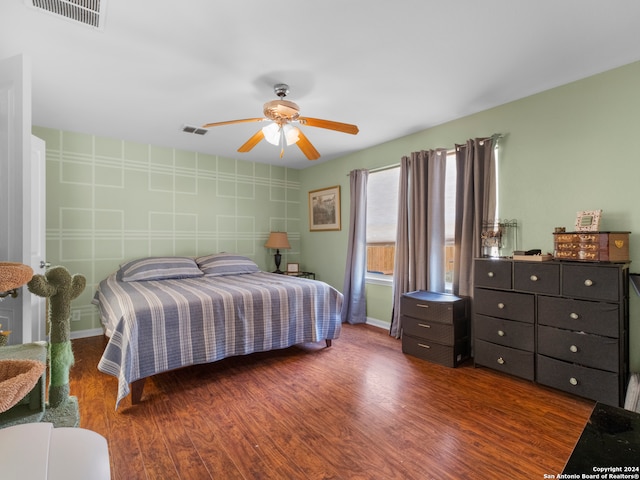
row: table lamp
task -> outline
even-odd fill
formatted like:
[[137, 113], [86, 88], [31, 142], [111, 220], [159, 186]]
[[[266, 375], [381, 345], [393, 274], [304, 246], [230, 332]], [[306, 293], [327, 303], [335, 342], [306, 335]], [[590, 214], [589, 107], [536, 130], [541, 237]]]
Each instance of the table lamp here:
[[286, 232], [270, 232], [269, 238], [265, 244], [266, 248], [276, 249], [276, 253], [274, 256], [276, 267], [276, 271], [272, 272], [282, 274], [283, 272], [279, 269], [281, 261], [281, 255], [279, 249], [291, 249]]

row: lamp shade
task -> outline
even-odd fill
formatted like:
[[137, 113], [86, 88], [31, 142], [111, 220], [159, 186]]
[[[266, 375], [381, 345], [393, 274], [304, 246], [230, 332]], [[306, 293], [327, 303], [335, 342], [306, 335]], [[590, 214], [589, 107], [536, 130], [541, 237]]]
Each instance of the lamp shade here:
[[267, 142], [277, 146], [285, 142], [289, 146], [298, 142], [300, 130], [299, 129], [288, 124], [280, 125], [274, 122], [262, 128], [262, 131]]
[[263, 133], [266, 141], [273, 145], [279, 145], [280, 141], [280, 129], [279, 125], [275, 123], [272, 123], [262, 128]]
[[278, 249], [291, 249], [286, 232], [270, 232], [269, 238], [265, 244], [265, 248]]

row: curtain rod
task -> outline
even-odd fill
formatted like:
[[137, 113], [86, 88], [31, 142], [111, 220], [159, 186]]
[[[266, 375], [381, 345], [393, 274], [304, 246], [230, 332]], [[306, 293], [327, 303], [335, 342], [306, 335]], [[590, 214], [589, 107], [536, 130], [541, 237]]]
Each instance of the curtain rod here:
[[[400, 167], [401, 163], [395, 163], [397, 164], [386, 165], [388, 166], [379, 167], [368, 169], [363, 169], [366, 170], [370, 173], [374, 173], [387, 170], [398, 167]], [[347, 173], [346, 176], [348, 177], [351, 173]]]
[[[370, 173], [374, 173], [398, 167], [402, 164], [397, 163], [386, 166], [369, 169], [365, 169]], [[505, 134], [499, 133], [495, 133], [488, 137], [480, 138], [480, 140], [487, 140], [491, 139], [498, 140], [505, 137]], [[447, 150], [447, 153], [453, 153], [459, 145], [455, 144], [457, 145], [453, 148]], [[347, 173], [346, 176], [348, 177], [351, 173]], [[462, 143], [460, 146], [465, 146]]]

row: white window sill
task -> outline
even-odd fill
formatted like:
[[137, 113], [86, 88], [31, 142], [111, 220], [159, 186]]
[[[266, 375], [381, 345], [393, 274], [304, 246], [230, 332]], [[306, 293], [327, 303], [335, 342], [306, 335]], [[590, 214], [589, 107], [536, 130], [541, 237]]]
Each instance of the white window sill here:
[[393, 286], [393, 277], [389, 275], [373, 274], [367, 273], [365, 277], [365, 283], [374, 285]]

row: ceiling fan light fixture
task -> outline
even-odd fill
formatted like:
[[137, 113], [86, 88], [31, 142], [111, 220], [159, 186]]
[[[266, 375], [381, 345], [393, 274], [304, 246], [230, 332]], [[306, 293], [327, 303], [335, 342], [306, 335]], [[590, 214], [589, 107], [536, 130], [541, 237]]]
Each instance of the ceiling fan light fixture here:
[[354, 135], [358, 133], [358, 127], [355, 125], [309, 117], [300, 117], [298, 105], [283, 98], [288, 94], [288, 86], [284, 84], [275, 84], [274, 91], [279, 99], [264, 103], [263, 110], [265, 118], [250, 118], [203, 124], [203, 129], [225, 125], [252, 122], [272, 121], [273, 122], [259, 130], [242, 145], [238, 148], [238, 152], [246, 153], [252, 150], [263, 139], [273, 145], [280, 147], [280, 159], [284, 154], [284, 147], [296, 144], [308, 160], [316, 160], [321, 156], [300, 128], [289, 125], [292, 123], [337, 131]]
[[262, 128], [265, 140], [271, 144], [277, 146], [286, 143], [287, 146], [293, 145], [299, 141], [299, 135], [300, 131], [299, 129], [288, 124], [280, 125], [274, 122]]
[[288, 146], [295, 144], [299, 141], [299, 129], [288, 124], [287, 124], [282, 127], [284, 132], [285, 139]]
[[280, 144], [280, 126], [276, 123], [271, 123], [261, 129], [264, 135], [265, 140], [269, 143], [276, 146]]

